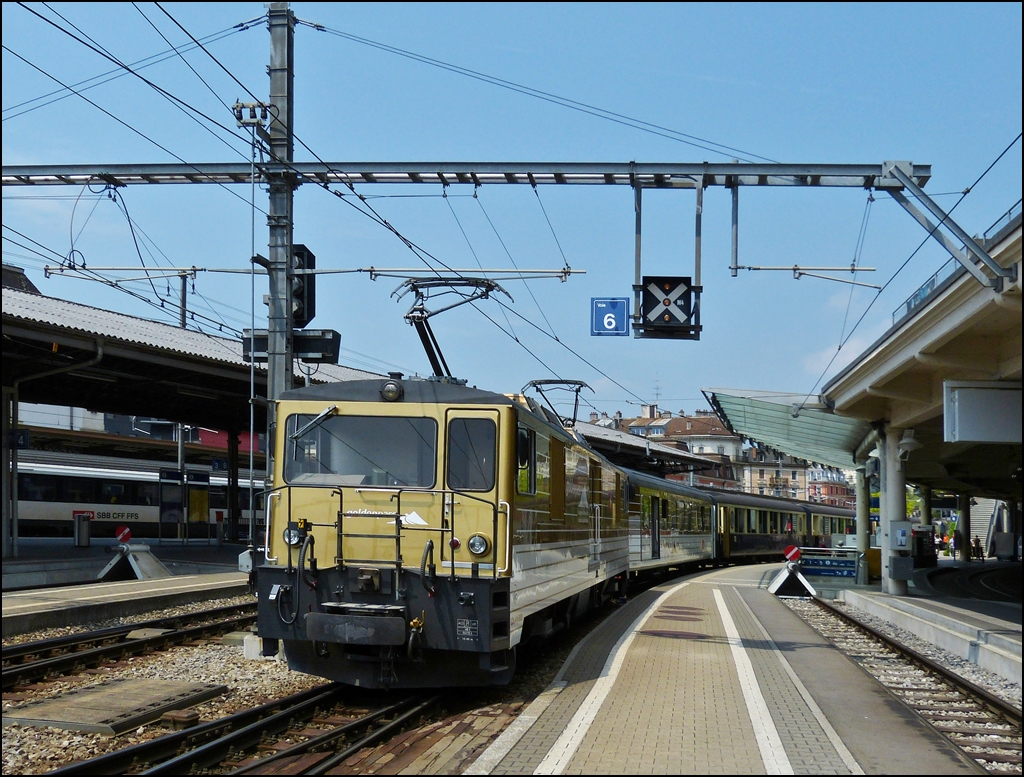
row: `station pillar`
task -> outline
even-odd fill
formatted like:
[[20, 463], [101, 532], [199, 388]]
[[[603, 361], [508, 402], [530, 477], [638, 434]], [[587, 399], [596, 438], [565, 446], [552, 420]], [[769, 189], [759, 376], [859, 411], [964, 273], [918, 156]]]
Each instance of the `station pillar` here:
[[903, 596], [908, 594], [908, 583], [904, 576], [905, 562], [901, 561], [899, 538], [900, 524], [906, 522], [906, 482], [899, 458], [899, 444], [904, 430], [886, 425], [884, 437], [878, 443], [881, 463], [880, 474], [880, 503], [882, 582], [882, 592], [894, 595]]
[[856, 502], [856, 538], [858, 555], [857, 584], [866, 585], [869, 581], [867, 554], [869, 548], [870, 510], [870, 492], [865, 464], [857, 465], [855, 490]]
[[228, 469], [227, 504], [228, 542], [238, 542], [240, 517], [238, 480], [239, 468], [239, 432], [235, 429], [228, 429]]
[[919, 489], [921, 496], [921, 525], [928, 526], [932, 525], [932, 492], [931, 487], [925, 486], [921, 486]]
[[957, 523], [956, 538], [956, 551], [961, 561], [969, 562], [971, 558], [971, 496], [967, 493], [961, 493], [958, 498], [958, 505], [960, 516]]
[[11, 541], [12, 533], [13, 517], [11, 485], [14, 476], [8, 475], [12, 470], [10, 435], [12, 429], [11, 420], [11, 404], [14, 400], [13, 390], [3, 387], [2, 394], [2, 478], [0, 482], [2, 486], [2, 557], [6, 559], [14, 556], [14, 547]]
[[1018, 561], [1022, 559], [1019, 551], [1021, 538], [1021, 502], [1012, 498], [1008, 503], [1009, 513], [1009, 525], [1006, 530], [1013, 534], [1013, 545], [1014, 549], [1013, 560]]

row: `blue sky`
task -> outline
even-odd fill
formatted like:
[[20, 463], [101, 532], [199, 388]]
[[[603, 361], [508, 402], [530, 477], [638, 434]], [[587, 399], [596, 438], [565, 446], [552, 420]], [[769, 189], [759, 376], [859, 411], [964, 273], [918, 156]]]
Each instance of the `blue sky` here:
[[[948, 209], [1021, 132], [1021, 4], [688, 5], [636, 4], [292, 4], [297, 18], [693, 135], [740, 151], [690, 145], [600, 119], [300, 25], [296, 32], [296, 135], [326, 161], [464, 161], [719, 162], [736, 156], [789, 162], [874, 163], [899, 158], [933, 166], [926, 190]], [[582, 379], [596, 390], [585, 398], [600, 410], [636, 415], [642, 401], [679, 413], [706, 406], [699, 389], [712, 386], [810, 392], [865, 309], [867, 313], [823, 377], [825, 381], [889, 327], [894, 309], [949, 258], [929, 243], [895, 276], [926, 234], [888, 195], [875, 194], [860, 253], [861, 281], [889, 285], [868, 310], [876, 292], [782, 272], [729, 275], [731, 195], [719, 187], [706, 191], [703, 234], [703, 334], [700, 342], [589, 337], [590, 298], [632, 296], [633, 198], [628, 187], [540, 187], [512, 187], [452, 188], [446, 203], [437, 187], [360, 187], [375, 209], [403, 234], [451, 267], [509, 267], [504, 245], [520, 268], [559, 268], [565, 262], [587, 274], [560, 281], [507, 282], [515, 310], [536, 328], [485, 300], [480, 307], [496, 324], [466, 305], [431, 320], [452, 372], [483, 388], [511, 393], [535, 378]], [[145, 263], [247, 268], [252, 243], [266, 254], [265, 218], [248, 206], [249, 186], [140, 186], [120, 191], [122, 207], [103, 195], [68, 187], [3, 190], [4, 261], [23, 266], [44, 293], [174, 323], [177, 314], [86, 280], [42, 276], [44, 260], [14, 243], [16, 230], [64, 257], [72, 251], [92, 266], [139, 266], [139, 257], [122, 206], [132, 215]], [[224, 130], [204, 129], [130, 74], [83, 93], [166, 151], [74, 95], [40, 107], [33, 100], [59, 87], [12, 53], [68, 84], [111, 70], [110, 63], [15, 3], [3, 6], [3, 164], [139, 163], [248, 160], [250, 148]], [[857, 249], [868, 192], [747, 187], [740, 194], [740, 265], [849, 265]], [[339, 274], [319, 278], [316, 326], [342, 332], [342, 362], [377, 371], [430, 372], [415, 331], [402, 320], [411, 300], [391, 297], [399, 280]], [[319, 267], [412, 267], [421, 262], [394, 236], [323, 190], [304, 185], [295, 196], [295, 239], [314, 250]], [[27, 4], [67, 29], [70, 23], [125, 63], [167, 50], [154, 25], [176, 46], [188, 38], [155, 4]], [[691, 275], [693, 267], [693, 191], [646, 191], [644, 201], [644, 274]], [[234, 122], [223, 105], [248, 96], [207, 55], [195, 50], [184, 55], [206, 84], [176, 56], [140, 71], [167, 91], [233, 130]], [[1021, 145], [1018, 140], [958, 207], [953, 217], [970, 234], [981, 233], [1021, 197]], [[261, 98], [267, 94], [268, 31], [263, 22], [210, 43], [209, 50], [233, 75]], [[187, 305], [235, 330], [249, 325], [249, 278], [202, 274]], [[263, 15], [258, 3], [167, 3], [161, 7], [198, 39]], [[263, 326], [265, 282], [257, 279], [257, 326]], [[130, 288], [153, 302], [155, 289], [139, 282]], [[297, 144], [296, 160], [314, 160]]]

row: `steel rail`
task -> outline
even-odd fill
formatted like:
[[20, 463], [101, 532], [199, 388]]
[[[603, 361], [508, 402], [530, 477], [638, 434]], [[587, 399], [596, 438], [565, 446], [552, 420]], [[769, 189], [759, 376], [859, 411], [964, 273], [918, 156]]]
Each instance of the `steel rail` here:
[[815, 597], [814, 601], [820, 606], [867, 633], [908, 658], [923, 668], [938, 675], [945, 681], [973, 697], [980, 703], [991, 711], [1002, 717], [1009, 723], [1018, 727], [1022, 726], [1022, 710], [958, 675], [929, 658], [840, 610], [825, 600]]
[[[867, 635], [947, 688], [953, 699], [961, 698], [964, 703], [975, 706], [976, 712], [968, 707], [945, 708], [941, 704], [938, 708], [926, 698], [919, 699], [903, 697], [904, 686], [889, 684], [866, 666], [862, 667], [900, 702], [949, 743], [964, 761], [977, 769], [979, 773], [1004, 774], [1006, 765], [1020, 765], [1021, 710], [902, 643], [884, 634], [822, 599], [813, 597], [819, 609], [838, 617], [842, 622]], [[995, 736], [1000, 739], [959, 739], [977, 734]], [[1007, 725], [1009, 730], [987, 727], [993, 723]], [[976, 722], [970, 717], [979, 714], [986, 717]], [[946, 726], [952, 720], [960, 724], [951, 729]], [[971, 752], [967, 747], [978, 747], [979, 751]], [[975, 722], [981, 725], [971, 726]]]
[[311, 700], [321, 703], [328, 701], [339, 691], [341, 685], [335, 683], [319, 686], [297, 694], [268, 702], [252, 709], [243, 710], [232, 715], [100, 756], [53, 770], [47, 774], [64, 776], [79, 775], [115, 775], [124, 774], [134, 766], [158, 763], [178, 756], [184, 750], [190, 750], [206, 744], [230, 732], [244, 729], [252, 724], [269, 717], [283, 708], [290, 710]]
[[249, 625], [256, 620], [256, 614], [250, 614], [212, 623], [169, 632], [156, 636], [134, 640], [127, 640], [86, 650], [4, 668], [2, 672], [2, 689], [7, 690], [19, 684], [45, 678], [50, 675], [72, 672], [79, 668], [146, 652], [153, 649], [158, 649], [205, 636], [216, 631], [225, 631]]
[[2, 659], [4, 663], [31, 655], [36, 655], [56, 650], [76, 648], [80, 645], [105, 641], [127, 635], [135, 630], [150, 628], [174, 628], [185, 622], [195, 621], [204, 618], [215, 618], [256, 607], [256, 603], [252, 602], [215, 608], [201, 611], [90, 631], [2, 647]]
[[295, 719], [313, 716], [317, 710], [332, 707], [344, 688], [335, 682], [320, 694], [286, 706], [270, 715], [235, 730], [226, 731], [222, 736], [196, 748], [141, 772], [146, 775], [170, 775], [191, 774], [218, 764], [234, 752], [257, 746], [268, 735], [274, 735], [287, 730]]
[[[294, 757], [318, 750], [344, 737], [350, 732], [379, 720], [390, 715], [398, 715], [395, 719], [364, 737], [344, 751], [344, 757], [358, 749], [378, 740], [392, 730], [436, 702], [440, 696], [436, 696], [422, 703], [418, 697], [409, 698], [365, 716], [348, 722], [280, 751], [266, 756], [229, 772], [230, 775], [248, 774], [262, 770], [268, 765], [290, 757]], [[318, 764], [304, 771], [305, 774], [317, 774]], [[411, 706], [415, 707], [410, 710], [404, 709]], [[334, 759], [338, 756], [327, 756]]]

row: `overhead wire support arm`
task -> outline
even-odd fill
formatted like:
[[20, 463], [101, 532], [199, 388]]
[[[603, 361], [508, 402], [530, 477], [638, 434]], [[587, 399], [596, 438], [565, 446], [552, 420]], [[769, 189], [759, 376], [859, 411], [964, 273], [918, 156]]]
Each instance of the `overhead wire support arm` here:
[[[878, 285], [861, 282], [850, 279], [839, 278], [832, 276], [828, 276], [801, 270], [794, 270], [794, 278], [798, 279], [803, 276], [805, 276], [849, 284], [850, 285], [858, 286], [880, 290], [882, 287]], [[866, 268], [859, 268], [858, 271], [865, 271]]]
[[[973, 276], [982, 284], [1001, 291], [1004, 278], [1012, 280], [1016, 277], [1015, 267], [1003, 268], [936, 203], [930, 198], [904, 169], [910, 163], [900, 162], [886, 162], [883, 177], [874, 183], [876, 187], [886, 191], [909, 213]], [[936, 226], [906, 196], [901, 189], [905, 189], [916, 199], [940, 222]], [[940, 229], [944, 226], [962, 243], [967, 253], [946, 236]], [[971, 255], [984, 264], [994, 275], [991, 279], [981, 271]]]

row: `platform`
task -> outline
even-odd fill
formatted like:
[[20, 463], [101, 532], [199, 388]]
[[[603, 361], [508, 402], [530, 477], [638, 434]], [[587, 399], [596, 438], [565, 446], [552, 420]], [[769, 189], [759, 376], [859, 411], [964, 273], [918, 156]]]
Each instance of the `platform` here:
[[[111, 559], [118, 542], [112, 538], [93, 538], [88, 547], [77, 547], [71, 538], [20, 538], [18, 557], [3, 560], [3, 591], [43, 588], [51, 586], [65, 586], [95, 582], [98, 574]], [[147, 539], [141, 541], [172, 575], [188, 575], [233, 572], [238, 570], [238, 555], [246, 549], [244, 545], [227, 543], [219, 544], [209, 543], [205, 540], [194, 540], [188, 543]]]
[[2, 633], [4, 637], [39, 629], [75, 625], [136, 614], [158, 608], [175, 606], [193, 602], [241, 595], [248, 592], [248, 575], [236, 572], [199, 575], [186, 575], [150, 580], [101, 583], [10, 592], [2, 594]]
[[764, 589], [781, 565], [732, 568], [701, 573], [658, 586], [636, 597], [593, 631], [570, 655], [556, 680], [465, 773], [470, 774], [786, 774], [977, 774], [979, 767], [961, 756], [946, 740]]

